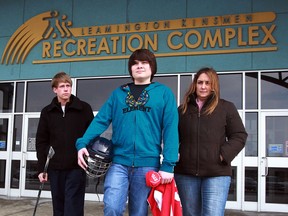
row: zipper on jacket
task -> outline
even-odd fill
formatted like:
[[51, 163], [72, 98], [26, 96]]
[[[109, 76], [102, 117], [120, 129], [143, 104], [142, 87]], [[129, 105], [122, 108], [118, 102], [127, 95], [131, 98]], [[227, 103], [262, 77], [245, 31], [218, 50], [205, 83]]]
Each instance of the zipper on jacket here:
[[63, 105], [61, 108], [63, 115], [62, 113], [62, 117], [65, 117], [66, 108], [66, 104], [63, 108]]
[[132, 163], [132, 167], [134, 167], [135, 163], [134, 165], [136, 154], [136, 147], [135, 138], [137, 133], [136, 129], [137, 131], [137, 127], [136, 124], [137, 126], [136, 119], [136, 115], [135, 113], [134, 120], [135, 128], [134, 139], [133, 146], [134, 144], [133, 149], [134, 147], [133, 151], [134, 157]]
[[200, 112], [199, 106], [198, 108], [198, 115], [197, 130], [197, 162], [196, 160], [197, 165], [196, 176], [200, 175], [199, 174], [199, 144], [200, 146], [199, 139], [200, 139], [199, 136], [200, 120], [200, 115], [201, 117]]
[[135, 160], [135, 150], [136, 152], [135, 148], [136, 150], [135, 145], [135, 141], [134, 144], [134, 158], [132, 162], [132, 166], [134, 169], [134, 165], [136, 164], [134, 164]]

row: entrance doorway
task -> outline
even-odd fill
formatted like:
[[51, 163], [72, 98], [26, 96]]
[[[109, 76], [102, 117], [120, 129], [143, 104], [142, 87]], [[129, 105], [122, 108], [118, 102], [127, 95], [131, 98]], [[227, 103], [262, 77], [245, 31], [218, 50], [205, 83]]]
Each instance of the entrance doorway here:
[[[28, 114], [24, 116], [23, 141], [23, 150], [22, 152], [23, 158], [21, 162], [21, 173], [22, 171], [21, 180], [22, 184], [21, 185], [21, 196], [37, 196], [38, 191], [40, 183], [38, 177], [37, 165], [36, 146], [36, 135], [39, 119], [39, 114]], [[44, 186], [41, 196], [51, 198], [50, 188], [49, 180]]]
[[259, 158], [259, 189], [260, 189], [258, 194], [259, 198], [259, 211], [273, 211], [288, 212], [288, 142], [288, 112], [273, 112], [261, 112], [260, 117], [260, 130], [261, 138], [259, 144], [260, 153]]
[[10, 160], [10, 155], [7, 153], [10, 151], [11, 141], [11, 126], [12, 128], [11, 121], [11, 115], [1, 114], [0, 115], [0, 194], [3, 194], [8, 195], [8, 189], [10, 185], [10, 170], [11, 164], [9, 158]]
[[246, 127], [249, 131], [248, 143], [251, 145], [246, 144], [245, 157], [243, 161], [244, 177], [241, 182], [241, 178], [237, 180], [238, 184], [242, 185], [243, 201], [242, 209], [252, 211], [261, 211], [288, 212], [288, 140], [288, 112], [276, 111], [260, 111], [262, 112], [246, 114]]

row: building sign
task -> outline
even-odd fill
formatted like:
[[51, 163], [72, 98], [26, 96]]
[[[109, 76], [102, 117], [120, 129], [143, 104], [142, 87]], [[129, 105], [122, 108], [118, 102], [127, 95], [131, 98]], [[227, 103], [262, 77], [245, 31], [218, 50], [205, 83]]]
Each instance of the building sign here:
[[66, 15], [60, 16], [57, 11], [49, 11], [31, 18], [18, 28], [8, 42], [2, 55], [1, 63], [4, 64], [24, 63], [27, 56], [36, 45], [41, 47], [41, 52], [38, 59], [33, 60], [33, 64], [42, 64], [51, 63], [121, 59], [128, 58], [131, 53], [137, 49], [142, 48], [147, 48], [155, 52], [157, 57], [200, 55], [277, 51], [277, 41], [273, 34], [276, 28], [274, 22], [277, 15], [273, 12], [264, 12], [244, 14], [191, 18], [187, 18], [172, 20], [106, 25], [100, 26], [78, 27], [74, 28]]

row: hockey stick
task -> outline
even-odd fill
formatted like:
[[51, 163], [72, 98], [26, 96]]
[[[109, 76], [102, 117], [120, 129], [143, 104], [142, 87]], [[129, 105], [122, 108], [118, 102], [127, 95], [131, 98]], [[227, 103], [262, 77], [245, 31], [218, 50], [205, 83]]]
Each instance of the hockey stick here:
[[[47, 171], [50, 159], [54, 156], [55, 152], [53, 148], [52, 147], [51, 145], [47, 156], [47, 157], [43, 173], [43, 178], [45, 178]], [[35, 216], [36, 212], [36, 211], [40, 197], [43, 187], [45, 182], [42, 182], [40, 185], [39, 192], [38, 190], [38, 195], [34, 210], [33, 216]]]

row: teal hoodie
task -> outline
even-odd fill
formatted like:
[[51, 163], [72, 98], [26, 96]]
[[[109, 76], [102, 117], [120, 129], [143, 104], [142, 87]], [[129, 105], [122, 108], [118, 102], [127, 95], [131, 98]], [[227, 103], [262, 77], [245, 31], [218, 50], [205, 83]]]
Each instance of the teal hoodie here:
[[[158, 167], [162, 171], [169, 172], [173, 172], [175, 164], [178, 159], [178, 147], [179, 143], [178, 136], [178, 114], [176, 101], [173, 92], [166, 86], [157, 82], [153, 82], [143, 90], [137, 102], [133, 98], [128, 85], [124, 85], [113, 91], [111, 95], [94, 118], [83, 137], [78, 139], [76, 143], [77, 151], [85, 147], [95, 138], [103, 133], [109, 126], [112, 122], [113, 161], [113, 163], [121, 164], [126, 166], [137, 167]], [[160, 165], [160, 154], [163, 153], [163, 160]]]

